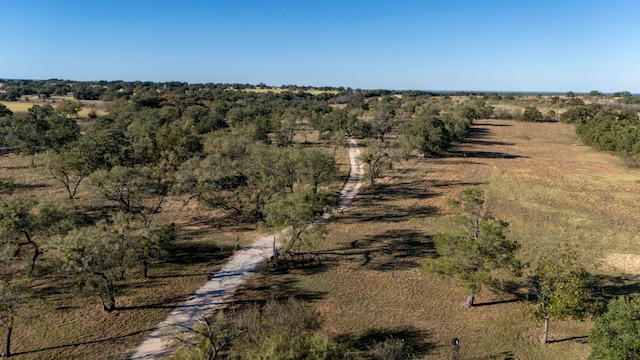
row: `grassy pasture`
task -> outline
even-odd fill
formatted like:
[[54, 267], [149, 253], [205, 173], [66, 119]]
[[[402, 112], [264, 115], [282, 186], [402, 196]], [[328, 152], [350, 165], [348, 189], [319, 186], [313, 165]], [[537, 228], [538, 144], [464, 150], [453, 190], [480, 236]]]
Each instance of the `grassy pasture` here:
[[425, 274], [418, 264], [419, 259], [435, 255], [431, 235], [450, 230], [455, 226], [446, 201], [467, 186], [476, 185], [486, 190], [489, 209], [498, 217], [510, 222], [510, 234], [523, 244], [522, 258], [532, 262], [541, 251], [552, 249], [555, 244], [567, 242], [575, 248], [589, 269], [603, 276], [606, 291], [611, 295], [638, 292], [640, 278], [636, 273], [640, 257], [638, 226], [640, 215], [635, 209], [640, 192], [640, 172], [623, 169], [617, 157], [597, 152], [578, 143], [571, 125], [556, 123], [526, 123], [509, 121], [483, 120], [476, 123], [469, 138], [448, 157], [396, 163], [376, 189], [366, 187], [349, 208], [331, 222], [328, 236], [320, 248], [322, 264], [281, 272], [265, 272], [250, 282], [238, 295], [238, 302], [276, 297], [296, 296], [316, 303], [324, 317], [326, 331], [345, 343], [364, 348], [374, 339], [383, 340], [389, 336], [403, 337], [420, 359], [449, 359], [452, 354], [451, 338], [460, 338], [463, 359], [585, 359], [591, 351], [586, 339], [592, 322], [551, 321], [551, 343], [545, 346], [539, 344], [543, 324], [531, 318], [524, 304], [507, 295], [484, 291], [477, 299], [481, 305], [469, 310], [461, 309], [465, 294], [447, 279]]
[[[23, 101], [0, 101], [3, 104], [13, 112], [16, 113], [21, 112], [25, 112], [34, 105], [44, 105], [48, 104], [56, 108], [58, 103], [64, 99], [61, 98], [51, 99], [53, 100], [41, 101], [31, 101], [27, 102]], [[94, 100], [81, 101], [84, 105], [82, 109], [79, 113], [79, 117], [87, 117], [91, 110], [95, 110], [98, 115], [107, 115], [107, 107], [105, 102]], [[75, 101], [70, 96], [67, 100]]]
[[[292, 91], [297, 92], [298, 90], [290, 90], [286, 88], [247, 88], [242, 91], [261, 93], [266, 93], [271, 92], [276, 93], [280, 93], [288, 91]], [[318, 95], [327, 93], [334, 94], [338, 94], [340, 91], [330, 90], [308, 89], [310, 90], [300, 90], [309, 93], [313, 95]]]

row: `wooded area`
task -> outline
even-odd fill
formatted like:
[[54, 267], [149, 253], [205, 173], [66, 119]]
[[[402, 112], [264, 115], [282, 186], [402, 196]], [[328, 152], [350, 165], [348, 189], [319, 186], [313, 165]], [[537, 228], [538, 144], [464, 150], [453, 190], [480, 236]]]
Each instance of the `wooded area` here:
[[[0, 129], [3, 134], [3, 156], [23, 160], [20, 171], [41, 174], [48, 184], [25, 183], [0, 172], [0, 217], [2, 273], [0, 279], [0, 313], [5, 332], [5, 356], [29, 350], [13, 341], [19, 324], [30, 320], [21, 314], [35, 305], [44, 312], [56, 312], [35, 289], [43, 283], [63, 289], [73, 298], [91, 298], [106, 313], [141, 304], [120, 305], [120, 297], [141, 290], [157, 266], [174, 261], [187, 261], [199, 248], [186, 245], [191, 240], [177, 222], [177, 214], [191, 208], [210, 213], [217, 226], [209, 230], [209, 237], [227, 223], [272, 229], [291, 229], [278, 259], [295, 262], [293, 252], [311, 253], [323, 260], [314, 241], [326, 234], [321, 227], [311, 228], [327, 210], [337, 205], [337, 191], [347, 175], [339, 160], [350, 139], [358, 140], [371, 191], [385, 193], [378, 180], [395, 174], [394, 163], [452, 156], [478, 119], [508, 119], [530, 122], [564, 122], [576, 124], [576, 133], [585, 144], [623, 156], [630, 167], [639, 165], [640, 121], [632, 94], [544, 95], [368, 90], [287, 86], [255, 92], [252, 85], [131, 82], [79, 82], [54, 80], [39, 81], [1, 80], [0, 90]], [[518, 259], [519, 241], [509, 238], [508, 223], [486, 211], [486, 193], [472, 186], [450, 203], [458, 214], [458, 226], [433, 237], [438, 258], [423, 260], [425, 269], [452, 278], [468, 292], [467, 308], [475, 306], [474, 298], [485, 286], [529, 298], [537, 316], [546, 321], [543, 343], [547, 340], [549, 318], [583, 317], [603, 311], [603, 306], [579, 307], [575, 304], [595, 295], [596, 281], [578, 262], [572, 253], [559, 251], [566, 261], [559, 265], [546, 256], [522, 279], [523, 263]], [[294, 358], [319, 352], [318, 359], [354, 356], [408, 356], [412, 351], [396, 339], [386, 339], [361, 350], [339, 343], [321, 331], [320, 320], [312, 309], [294, 300], [284, 303], [272, 302], [261, 308], [236, 309], [212, 322], [204, 318], [200, 329], [190, 329], [204, 338], [182, 349], [182, 354], [193, 354], [194, 347], [210, 358], [229, 353], [238, 358], [265, 357]], [[291, 310], [291, 323], [303, 318], [296, 329], [272, 323], [273, 319]], [[580, 296], [561, 303], [557, 299], [562, 291]], [[32, 186], [46, 187], [46, 196], [34, 196]], [[25, 111], [11, 111], [12, 104], [29, 104]], [[504, 277], [500, 272], [516, 275], [517, 280]], [[224, 343], [214, 334], [227, 334]], [[249, 326], [247, 318], [261, 319]]]

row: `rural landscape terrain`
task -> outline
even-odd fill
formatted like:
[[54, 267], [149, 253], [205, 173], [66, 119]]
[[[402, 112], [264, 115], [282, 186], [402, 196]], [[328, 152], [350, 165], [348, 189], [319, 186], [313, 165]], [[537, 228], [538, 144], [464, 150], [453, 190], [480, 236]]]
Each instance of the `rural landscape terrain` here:
[[[404, 91], [237, 84], [204, 84], [107, 81], [83, 82], [55, 80], [0, 80], [0, 128], [3, 134], [0, 161], [0, 354], [15, 359], [128, 359], [172, 310], [189, 299], [233, 259], [262, 238], [276, 236], [259, 268], [244, 279], [216, 310], [194, 314], [188, 325], [169, 326], [163, 333], [172, 348], [163, 358], [194, 359], [632, 359], [640, 357], [640, 211], [640, 97], [625, 91], [614, 93], [508, 93]], [[343, 187], [355, 178], [348, 154], [357, 147], [365, 181], [361, 188]], [[349, 193], [355, 194], [346, 207], [339, 205]]]

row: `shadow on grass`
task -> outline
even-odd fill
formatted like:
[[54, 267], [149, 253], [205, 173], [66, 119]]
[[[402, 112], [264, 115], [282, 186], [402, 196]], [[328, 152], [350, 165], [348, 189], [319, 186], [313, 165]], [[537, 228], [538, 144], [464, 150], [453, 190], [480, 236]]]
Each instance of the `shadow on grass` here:
[[390, 339], [400, 339], [404, 342], [405, 352], [419, 358], [427, 355], [436, 347], [433, 343], [429, 341], [430, 334], [426, 331], [410, 327], [405, 328], [385, 329], [370, 329], [361, 335], [353, 335], [349, 334], [336, 336], [335, 340], [346, 347], [357, 350], [366, 354], [373, 349], [376, 345], [384, 342]]
[[[269, 300], [285, 300], [291, 298], [305, 302], [314, 302], [325, 298], [327, 292], [301, 290], [297, 284], [298, 280], [289, 276], [288, 272], [275, 271], [270, 274], [246, 283], [234, 292], [233, 301], [229, 302], [229, 309], [242, 309], [249, 305], [263, 305]], [[298, 270], [291, 270], [290, 271], [295, 272]]]
[[184, 265], [198, 263], [215, 263], [223, 261], [233, 255], [233, 247], [221, 247], [213, 242], [193, 241], [185, 241], [174, 245], [169, 251], [169, 255], [164, 262], [167, 263]]
[[345, 260], [359, 262], [361, 267], [372, 270], [383, 271], [393, 271], [420, 267], [419, 260], [429, 257], [438, 257], [431, 236], [418, 232], [412, 229], [396, 229], [369, 238], [353, 241], [347, 247], [317, 252], [323, 263], [336, 263]]
[[502, 146], [515, 145], [512, 143], [490, 140], [482, 140], [485, 138], [491, 136], [492, 130], [481, 126], [490, 125], [488, 124], [481, 124], [479, 125], [475, 125], [470, 128], [465, 137], [460, 143], [459, 145], [466, 145], [473, 149], [458, 149], [460, 148], [453, 149], [447, 152], [448, 157], [464, 158], [493, 159], [504, 159], [527, 158], [527, 156], [516, 155], [503, 152], [477, 150], [486, 146]]
[[414, 206], [404, 207], [384, 205], [384, 212], [372, 213], [370, 209], [364, 208], [354, 208], [349, 212], [349, 216], [338, 220], [343, 223], [362, 223], [364, 222], [397, 223], [405, 221], [411, 218], [436, 215], [439, 210], [437, 207], [431, 206]]
[[626, 274], [620, 275], [598, 275], [597, 277], [599, 281], [603, 297], [608, 300], [614, 299], [619, 296], [627, 296], [640, 293], [640, 275]]
[[501, 158], [505, 159], [528, 158], [528, 156], [516, 155], [501, 152], [483, 151], [455, 150], [449, 152], [450, 156], [455, 157], [470, 158], [493, 159], [497, 159]]
[[485, 356], [478, 358], [472, 358], [475, 360], [514, 360], [516, 359], [515, 354], [511, 351], [504, 351], [499, 353], [487, 356]]
[[476, 303], [473, 304], [473, 308], [480, 307], [496, 305], [503, 304], [518, 302], [524, 301], [524, 297], [518, 297], [516, 298], [493, 301], [488, 302]]
[[587, 334], [582, 336], [576, 336], [560, 339], [552, 340], [548, 340], [547, 343], [560, 343], [564, 342], [575, 341], [581, 343], [586, 343], [588, 342], [588, 338]]
[[151, 328], [146, 330], [141, 330], [122, 335], [109, 338], [100, 339], [61, 345], [53, 346], [39, 349], [23, 351], [13, 353], [12, 356], [31, 354], [49, 351], [86, 345], [96, 344], [101, 343], [113, 342], [117, 341], [141, 334], [152, 330]]
[[514, 126], [512, 124], [494, 123], [484, 123], [482, 124], [478, 124], [478, 126], [483, 126], [500, 127], [510, 127]]
[[180, 222], [177, 224], [182, 234], [188, 237], [197, 237], [210, 234], [212, 230], [234, 232], [241, 232], [254, 230], [254, 223], [239, 215], [230, 212], [220, 217], [215, 217], [196, 216], [192, 217], [186, 221]]

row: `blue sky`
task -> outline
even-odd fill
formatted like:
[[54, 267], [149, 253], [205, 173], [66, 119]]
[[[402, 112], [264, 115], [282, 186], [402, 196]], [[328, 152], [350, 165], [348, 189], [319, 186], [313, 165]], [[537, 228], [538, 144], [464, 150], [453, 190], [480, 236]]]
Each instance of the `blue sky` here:
[[116, 0], [94, 1], [66, 0], [1, 0], [0, 7], [3, 35], [0, 44], [0, 78], [173, 81], [283, 85], [341, 86], [368, 89], [473, 90], [496, 91], [623, 91], [640, 92], [640, 1], [630, 0], [447, 1], [371, 1], [298, 0], [294, 1], [204, 0]]

